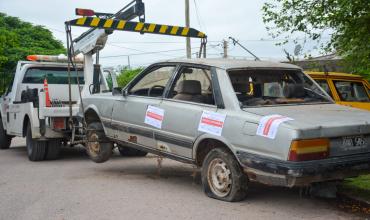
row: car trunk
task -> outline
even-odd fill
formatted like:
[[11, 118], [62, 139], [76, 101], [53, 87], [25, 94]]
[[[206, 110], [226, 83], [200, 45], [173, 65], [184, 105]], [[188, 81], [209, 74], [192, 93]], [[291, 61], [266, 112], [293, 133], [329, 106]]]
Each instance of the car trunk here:
[[334, 157], [339, 156], [370, 152], [370, 112], [346, 107], [333, 104], [313, 104], [309, 105], [298, 105], [252, 108], [245, 108], [242, 110], [263, 116], [275, 114], [289, 117], [295, 120], [285, 122], [281, 125], [290, 129], [297, 130], [299, 139], [330, 138], [330, 156]]

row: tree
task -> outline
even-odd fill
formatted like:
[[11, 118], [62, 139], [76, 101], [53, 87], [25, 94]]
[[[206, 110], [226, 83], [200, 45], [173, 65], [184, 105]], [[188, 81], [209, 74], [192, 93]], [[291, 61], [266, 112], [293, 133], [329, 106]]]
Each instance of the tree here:
[[136, 76], [143, 70], [143, 68], [129, 69], [126, 68], [122, 70], [120, 75], [117, 76], [117, 82], [119, 86], [123, 88], [124, 87]]
[[[264, 5], [262, 9], [263, 13], [263, 19], [271, 36], [275, 38], [280, 36], [290, 37], [289, 35], [300, 32], [305, 34], [308, 38], [319, 42], [324, 33], [330, 32], [331, 36], [329, 42], [321, 45], [325, 52], [335, 52], [344, 58], [348, 69], [352, 72], [357, 72], [370, 76], [370, 0], [269, 0]], [[286, 43], [287, 41], [281, 42]]]
[[[43, 27], [38, 25], [33, 25], [30, 23], [22, 21], [15, 17], [8, 16], [4, 13], [0, 13], [0, 73], [4, 79], [5, 75], [5, 82], [9, 83], [18, 61], [25, 59], [27, 55], [34, 54], [45, 54], [45, 55], [66, 53], [62, 43], [54, 38], [51, 32]], [[0, 90], [3, 92], [6, 85], [2, 83]]]

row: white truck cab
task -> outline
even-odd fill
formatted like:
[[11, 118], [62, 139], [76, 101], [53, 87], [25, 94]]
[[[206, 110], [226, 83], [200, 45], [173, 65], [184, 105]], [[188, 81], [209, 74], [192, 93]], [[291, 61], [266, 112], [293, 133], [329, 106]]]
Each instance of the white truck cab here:
[[[63, 143], [72, 142], [78, 137], [78, 130], [71, 130], [70, 123], [79, 123], [77, 119], [80, 109], [80, 96], [79, 92], [85, 87], [83, 67], [83, 63], [77, 63], [76, 68], [70, 67], [71, 93], [71, 100], [69, 97], [69, 88], [68, 65], [65, 58], [60, 55], [58, 56], [39, 56], [40, 60], [32, 59], [35, 61], [19, 61], [12, 82], [5, 94], [1, 97], [0, 104], [1, 121], [0, 126], [0, 149], [7, 149], [10, 147], [11, 139], [16, 136], [21, 137], [26, 137], [27, 152], [30, 160], [35, 161], [55, 159], [59, 156], [60, 149]], [[102, 70], [100, 80], [100, 92], [111, 91], [110, 86], [104, 76], [115, 75], [111, 70]], [[47, 101], [44, 80], [47, 79], [49, 97], [51, 105], [47, 105]], [[114, 84], [116, 84], [115, 77], [113, 77]]]

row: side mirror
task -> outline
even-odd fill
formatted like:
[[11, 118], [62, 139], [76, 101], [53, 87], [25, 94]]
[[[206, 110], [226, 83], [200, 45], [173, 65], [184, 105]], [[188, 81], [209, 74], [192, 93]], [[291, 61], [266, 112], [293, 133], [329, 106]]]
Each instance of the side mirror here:
[[122, 94], [125, 98], [128, 94], [128, 91], [125, 89], [122, 90]]
[[114, 87], [112, 91], [112, 95], [118, 95], [122, 94], [122, 88], [120, 87]]

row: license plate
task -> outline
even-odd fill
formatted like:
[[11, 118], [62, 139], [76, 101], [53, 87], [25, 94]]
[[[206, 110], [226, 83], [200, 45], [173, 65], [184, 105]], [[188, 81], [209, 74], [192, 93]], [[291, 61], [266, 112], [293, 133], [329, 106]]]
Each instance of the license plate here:
[[348, 150], [353, 149], [365, 148], [367, 144], [365, 138], [362, 136], [353, 136], [351, 137], [343, 137], [343, 147]]

